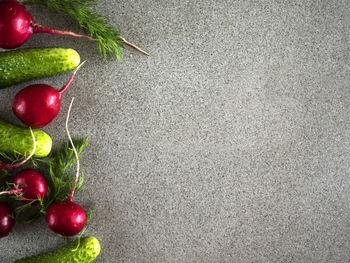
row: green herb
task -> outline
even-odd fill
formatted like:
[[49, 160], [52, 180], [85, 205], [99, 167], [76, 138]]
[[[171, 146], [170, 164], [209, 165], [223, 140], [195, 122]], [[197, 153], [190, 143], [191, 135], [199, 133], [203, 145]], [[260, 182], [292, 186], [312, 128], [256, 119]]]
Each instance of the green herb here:
[[[53, 203], [57, 201], [62, 201], [67, 199], [72, 189], [74, 188], [75, 172], [71, 169], [77, 160], [75, 156], [72, 148], [69, 142], [67, 142], [62, 149], [55, 152], [51, 155], [47, 157], [43, 158], [39, 158], [33, 159], [33, 164], [35, 168], [40, 163], [47, 165], [49, 171], [50, 179], [48, 182], [48, 190], [47, 197], [43, 203], [43, 211], [46, 211], [49, 206]], [[76, 148], [78, 155], [80, 156], [82, 151], [88, 144], [88, 138], [85, 138], [81, 140], [74, 140], [74, 144]], [[79, 181], [77, 186], [76, 191], [80, 190], [84, 179], [84, 175], [80, 175]]]
[[[0, 152], [0, 156], [4, 159], [5, 159], [11, 162], [12, 163], [18, 162], [20, 160], [26, 158], [23, 156], [24, 155], [17, 152], [10, 153]], [[5, 171], [7, 170], [3, 170], [1, 171]]]
[[[0, 192], [10, 190], [10, 188], [7, 182], [9, 182], [11, 177], [7, 171], [8, 170], [0, 170]], [[6, 195], [0, 195], [0, 201], [6, 201], [7, 197]]]
[[97, 40], [100, 52], [102, 53], [105, 58], [115, 55], [119, 61], [121, 59], [122, 53], [123, 43], [131, 46], [135, 48], [139, 51], [147, 55], [150, 55], [148, 53], [129, 42], [122, 37], [117, 29], [108, 25], [107, 22], [107, 18], [92, 10], [97, 5], [97, 0], [25, 0], [22, 4], [38, 4], [43, 5], [54, 11], [60, 11], [70, 15], [76, 20], [82, 29], [86, 30], [90, 33], [90, 37]]
[[[37, 219], [41, 216], [40, 211], [40, 207], [35, 205], [34, 205], [36, 200], [33, 200], [23, 205], [17, 206], [14, 211], [15, 213], [15, 220], [17, 224], [27, 224], [32, 222]], [[15, 200], [22, 200], [18, 194], [18, 198], [14, 197]]]

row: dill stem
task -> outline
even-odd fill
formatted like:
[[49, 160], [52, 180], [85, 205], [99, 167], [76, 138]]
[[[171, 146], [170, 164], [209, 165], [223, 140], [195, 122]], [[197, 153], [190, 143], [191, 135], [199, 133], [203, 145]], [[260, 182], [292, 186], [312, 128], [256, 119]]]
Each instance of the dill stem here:
[[150, 53], [147, 52], [140, 48], [134, 44], [126, 40], [124, 37], [120, 36], [119, 37], [125, 44], [130, 46], [142, 53], [148, 56], [151, 56]]

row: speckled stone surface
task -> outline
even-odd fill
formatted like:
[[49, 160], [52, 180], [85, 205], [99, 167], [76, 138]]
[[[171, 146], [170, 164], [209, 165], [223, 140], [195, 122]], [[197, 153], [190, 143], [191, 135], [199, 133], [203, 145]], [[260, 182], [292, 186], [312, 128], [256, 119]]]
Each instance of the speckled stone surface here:
[[[53, 137], [56, 147], [65, 141], [64, 122], [70, 98], [76, 97], [70, 124], [72, 136], [90, 136], [90, 144], [81, 162], [86, 176], [85, 191], [77, 195], [77, 201], [86, 208], [97, 201], [98, 208], [87, 233], [100, 239], [102, 251], [96, 262], [231, 262], [240, 263], [303, 262], [350, 262], [350, 69], [349, 64], [350, 2], [345, 0], [309, 1], [241, 1], [223, 0], [161, 1], [147, 0], [125, 1], [99, 0], [98, 10], [110, 18], [110, 23], [119, 27], [124, 37], [150, 52], [153, 56], [147, 57], [127, 47], [122, 62], [104, 63], [93, 42], [69, 37], [42, 35], [33, 36], [24, 47], [62, 46], [75, 48], [87, 62], [78, 74], [69, 91], [64, 95], [62, 110], [55, 122], [43, 129]], [[17, 226], [9, 237], [0, 240], [0, 261], [5, 263], [57, 247], [65, 243], [47, 229], [43, 219], [32, 224]], [[70, 18], [31, 6], [32, 15], [43, 24], [64, 29], [80, 30]], [[0, 117], [18, 123], [11, 111], [11, 99], [24, 84], [0, 91]], [[58, 87], [66, 83], [69, 73], [40, 81]]]

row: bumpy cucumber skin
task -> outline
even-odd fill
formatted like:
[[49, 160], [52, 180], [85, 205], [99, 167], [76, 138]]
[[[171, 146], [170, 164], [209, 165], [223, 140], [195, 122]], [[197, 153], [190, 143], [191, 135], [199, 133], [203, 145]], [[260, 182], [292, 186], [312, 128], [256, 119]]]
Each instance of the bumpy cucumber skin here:
[[28, 49], [22, 49], [3, 52], [0, 52], [0, 88], [4, 88], [12, 85], [31, 80], [48, 76], [52, 76], [58, 74], [74, 69], [80, 64], [80, 56], [75, 50], [68, 48], [30, 48]]
[[100, 245], [98, 240], [94, 237], [85, 237], [81, 239], [81, 242], [79, 247], [76, 251], [72, 250], [78, 245], [76, 241], [70, 243], [56, 250], [50, 252], [27, 258], [25, 258], [15, 261], [15, 263], [90, 263], [99, 255], [100, 251]]
[[[24, 155], [28, 155], [32, 152], [33, 148], [33, 139], [31, 134], [29, 128], [26, 128], [14, 125], [3, 120], [0, 120], [0, 151], [10, 153], [18, 153]], [[36, 141], [36, 150], [34, 154], [35, 157], [46, 157], [50, 153], [52, 146], [52, 141], [49, 135], [42, 131], [41, 130], [33, 129], [33, 131]]]

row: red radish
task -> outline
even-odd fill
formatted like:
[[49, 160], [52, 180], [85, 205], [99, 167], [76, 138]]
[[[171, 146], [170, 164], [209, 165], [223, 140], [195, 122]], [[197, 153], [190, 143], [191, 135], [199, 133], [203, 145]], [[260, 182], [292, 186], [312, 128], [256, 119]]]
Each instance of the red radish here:
[[21, 200], [25, 203], [28, 203], [39, 198], [44, 198], [47, 193], [47, 185], [45, 180], [41, 174], [37, 170], [33, 169], [26, 169], [17, 173], [13, 181], [14, 189], [0, 192], [0, 195], [5, 194], [20, 194], [24, 198], [29, 200]]
[[46, 221], [50, 229], [56, 233], [65, 236], [73, 236], [77, 234], [81, 231], [84, 226], [86, 222], [86, 215], [82, 207], [71, 200], [67, 200], [65, 201], [57, 202], [50, 206], [46, 216]]
[[7, 205], [4, 203], [0, 202], [0, 238], [8, 235], [12, 229], [15, 223], [14, 217], [13, 216], [13, 212], [11, 208]]
[[[34, 21], [30, 14], [24, 5], [19, 2], [15, 0], [0, 0], [0, 48], [9, 49], [16, 48], [20, 46], [27, 41], [28, 38], [34, 33], [46, 33], [64, 35], [68, 35], [76, 37], [82, 37], [87, 38], [91, 40], [97, 40], [87, 35], [77, 34], [73, 32], [69, 31], [64, 31], [50, 28], [42, 25]], [[151, 55], [135, 45], [129, 42], [123, 37], [119, 36], [120, 39], [126, 44], [147, 55]]]
[[51, 205], [47, 212], [46, 217], [46, 222], [50, 229], [56, 233], [65, 236], [73, 236], [79, 233], [83, 228], [86, 222], [86, 214], [81, 206], [73, 202], [73, 198], [76, 187], [78, 182], [79, 176], [79, 172], [80, 164], [78, 154], [75, 147], [69, 132], [68, 128], [68, 124], [69, 116], [72, 105], [74, 98], [73, 98], [69, 107], [66, 122], [66, 131], [70, 142], [77, 160], [77, 168], [75, 180], [73, 189], [72, 189], [68, 199], [64, 201], [57, 202]]
[[26, 169], [17, 173], [15, 177], [13, 182], [16, 189], [21, 189], [23, 194], [22, 197], [30, 200], [23, 200], [23, 202], [28, 203], [36, 199], [45, 197], [47, 192], [47, 185], [45, 180], [43, 177], [37, 170], [33, 169]]
[[15, 115], [25, 124], [31, 127], [36, 128], [41, 128], [45, 126], [53, 120], [57, 115], [60, 109], [61, 103], [61, 98], [62, 94], [66, 91], [73, 80], [76, 73], [79, 69], [85, 62], [85, 60], [75, 69], [68, 82], [62, 89], [58, 91], [51, 86], [44, 84], [36, 84], [28, 86], [17, 93], [12, 103], [12, 108]]
[[9, 49], [18, 47], [24, 43], [33, 33], [33, 28], [31, 25], [34, 21], [29, 13], [23, 5], [16, 1], [6, 0], [0, 2], [0, 47], [2, 48]]
[[71, 35], [77, 37], [84, 37], [93, 40], [91, 37], [84, 35], [76, 34], [72, 32], [52, 29], [41, 25], [35, 22], [28, 11], [24, 5], [19, 2], [15, 0], [0, 0], [0, 47], [5, 49], [9, 49], [16, 48], [20, 46], [27, 41], [28, 38], [34, 33], [48, 33], [66, 35]]

